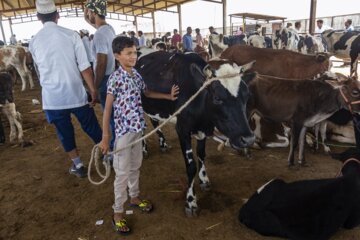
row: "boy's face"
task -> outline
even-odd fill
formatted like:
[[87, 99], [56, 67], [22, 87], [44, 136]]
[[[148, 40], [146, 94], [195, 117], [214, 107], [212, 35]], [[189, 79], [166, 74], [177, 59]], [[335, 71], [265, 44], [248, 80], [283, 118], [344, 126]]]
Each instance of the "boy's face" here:
[[115, 58], [120, 64], [122, 67], [126, 68], [130, 68], [135, 66], [137, 58], [137, 54], [136, 47], [134, 46], [130, 47], [127, 47], [123, 49], [120, 53], [116, 53], [114, 54]]

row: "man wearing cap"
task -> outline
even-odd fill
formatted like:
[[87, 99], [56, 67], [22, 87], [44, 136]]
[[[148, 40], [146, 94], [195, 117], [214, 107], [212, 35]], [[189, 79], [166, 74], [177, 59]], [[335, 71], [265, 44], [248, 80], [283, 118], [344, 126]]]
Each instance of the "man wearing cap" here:
[[[95, 143], [101, 142], [102, 132], [92, 107], [97, 99], [97, 92], [93, 82], [93, 74], [86, 53], [84, 46], [79, 36], [75, 31], [58, 26], [59, 13], [58, 13], [53, 0], [36, 0], [37, 18], [43, 23], [43, 27], [31, 40], [29, 44], [29, 48], [39, 73], [40, 77], [40, 83], [42, 87], [42, 103], [48, 122], [55, 125], [58, 137], [73, 163], [69, 171], [78, 177], [86, 177], [87, 171], [82, 162], [79, 156], [76, 146], [73, 126], [71, 120], [71, 114], [75, 115], [84, 130]], [[93, 101], [89, 105], [87, 99], [87, 94], [82, 82], [82, 78], [85, 80]]]
[[[107, 92], [107, 85], [108, 79], [110, 75], [115, 69], [115, 59], [112, 50], [112, 42], [115, 37], [115, 32], [112, 26], [108, 25], [105, 19], [106, 13], [106, 0], [89, 0], [85, 6], [84, 15], [85, 21], [89, 23], [92, 26], [97, 29], [94, 35], [92, 46], [92, 50], [94, 61], [95, 86], [98, 90], [100, 94], [100, 101], [104, 110], [106, 98]], [[111, 151], [113, 148], [115, 137], [115, 127], [113, 113], [112, 113], [110, 122], [112, 137], [110, 145]]]
[[89, 32], [87, 31], [89, 30], [83, 29], [81, 30], [80, 31], [80, 35], [86, 51], [87, 56], [91, 66], [91, 69], [93, 66], [93, 58], [90, 46]]

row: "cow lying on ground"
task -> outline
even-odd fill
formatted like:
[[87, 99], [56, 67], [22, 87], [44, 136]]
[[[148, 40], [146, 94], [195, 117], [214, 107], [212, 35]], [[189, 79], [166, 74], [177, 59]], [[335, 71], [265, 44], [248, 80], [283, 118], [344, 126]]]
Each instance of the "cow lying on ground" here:
[[[0, 108], [2, 113], [8, 118], [10, 126], [10, 142], [14, 142], [17, 136], [18, 141], [22, 143], [24, 142], [23, 136], [23, 132], [21, 122], [20, 124], [21, 117], [20, 113], [16, 111], [16, 109], [13, 97], [13, 82], [11, 76], [7, 73], [0, 73]], [[0, 136], [0, 141], [1, 139], [1, 134]]]
[[239, 213], [239, 220], [248, 227], [265, 236], [274, 236], [299, 240], [327, 240], [332, 236], [341, 228], [350, 229], [354, 228], [360, 224], [360, 160], [359, 153], [356, 158], [348, 159], [341, 159], [344, 163], [340, 172], [342, 174], [335, 178], [312, 180], [306, 180], [288, 183], [280, 179], [276, 179], [272, 180], [257, 190], [254, 194], [242, 208]]
[[347, 59], [351, 59], [350, 76], [355, 76], [356, 79], [358, 76], [357, 72], [358, 60], [360, 52], [360, 32], [354, 31], [350, 32], [327, 30], [322, 33], [322, 36], [327, 45], [327, 50], [332, 53], [334, 53], [336, 57], [346, 60]]
[[254, 70], [261, 74], [284, 78], [299, 79], [312, 79], [330, 70], [331, 65], [329, 59], [329, 55], [325, 53], [319, 53], [315, 55], [308, 55], [286, 50], [279, 50], [263, 48], [257, 48], [250, 46], [236, 45], [226, 49], [221, 55], [220, 58], [227, 59], [234, 62], [238, 65], [243, 65], [251, 61], [256, 60], [256, 64], [254, 66]]
[[27, 59], [26, 52], [24, 48], [20, 46], [6, 46], [8, 47], [0, 48], [0, 71], [7, 71], [11, 69], [12, 67], [16, 69], [20, 76], [22, 81], [22, 91], [26, 90], [26, 85], [28, 81], [32, 89], [34, 85], [31, 72], [28, 69], [26, 63]]
[[[342, 82], [332, 81], [313, 81], [306, 79], [296, 81], [261, 75], [254, 73], [246, 73], [244, 78], [248, 85], [251, 95], [247, 106], [249, 112], [258, 112], [261, 117], [280, 123], [286, 122], [291, 124], [291, 142], [288, 160], [289, 166], [294, 166], [294, 149], [299, 145], [299, 164], [305, 164], [304, 149], [304, 139], [307, 128], [312, 127], [326, 119], [341, 108], [348, 109], [350, 104], [360, 100], [360, 83], [355, 79], [350, 78], [346, 81]], [[355, 113], [360, 112], [360, 105], [356, 104], [351, 106]], [[345, 98], [349, 99], [346, 102]]]
[[193, 155], [191, 140], [193, 134], [197, 140], [197, 157], [199, 161], [199, 177], [201, 189], [206, 190], [210, 188], [210, 182], [204, 165], [205, 157], [205, 149], [206, 137], [212, 135], [215, 127], [226, 136], [229, 138], [230, 145], [234, 148], [246, 147], [253, 144], [255, 138], [248, 124], [246, 113], [246, 105], [249, 95], [249, 91], [246, 84], [242, 79], [240, 72], [250, 67], [250, 65], [242, 67], [235, 66], [228, 64], [220, 65], [218, 69], [210, 69], [207, 63], [198, 55], [194, 53], [182, 54], [173, 54], [159, 51], [147, 55], [139, 59], [136, 68], [143, 77], [146, 84], [147, 88], [161, 92], [169, 92], [172, 85], [176, 84], [180, 87], [180, 92], [176, 101], [171, 101], [147, 98], [142, 95], [142, 100], [144, 111], [153, 118], [163, 119], [167, 118], [186, 102], [204, 83], [213, 72], [218, 79], [214, 81], [204, 89], [196, 99], [177, 116], [176, 129], [185, 162], [188, 179], [188, 187], [186, 195], [185, 209], [187, 216], [196, 215], [198, 211], [197, 201], [194, 189], [194, 178], [197, 172], [197, 165]]

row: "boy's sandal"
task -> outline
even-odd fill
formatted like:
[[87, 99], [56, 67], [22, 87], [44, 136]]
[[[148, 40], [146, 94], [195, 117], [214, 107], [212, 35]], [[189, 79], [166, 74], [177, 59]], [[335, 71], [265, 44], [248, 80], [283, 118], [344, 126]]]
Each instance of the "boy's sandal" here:
[[[122, 219], [117, 221], [113, 220], [112, 221], [114, 229], [117, 233], [122, 235], [126, 235], [130, 234], [131, 230], [127, 225], [127, 221], [124, 219]], [[123, 230], [125, 228], [128, 230]]]
[[153, 207], [150, 201], [146, 200], [140, 200], [142, 201], [138, 204], [130, 204], [130, 206], [135, 207], [139, 209], [143, 212], [149, 213], [150, 212], [153, 210]]

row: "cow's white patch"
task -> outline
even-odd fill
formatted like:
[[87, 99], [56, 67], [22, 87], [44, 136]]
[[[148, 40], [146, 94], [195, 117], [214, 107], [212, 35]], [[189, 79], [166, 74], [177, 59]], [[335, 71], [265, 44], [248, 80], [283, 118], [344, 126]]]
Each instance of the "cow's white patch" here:
[[192, 199], [192, 201], [191, 202], [187, 201], [188, 207], [191, 208], [197, 208], [197, 203], [196, 196], [193, 190], [194, 180], [193, 180], [189, 188], [188, 189], [186, 197], [186, 199], [189, 199], [190, 196]]
[[[216, 69], [216, 75], [220, 82], [230, 93], [232, 95], [237, 98], [239, 89], [241, 79], [240, 74], [241, 68], [242, 67], [235, 64], [232, 65], [228, 63], [221, 65], [217, 71]], [[232, 77], [227, 77], [227, 76], [231, 76]]]
[[260, 192], [263, 191], [263, 189], [273, 181], [276, 179], [273, 179], [271, 180], [260, 187], [257, 191], [258, 194], [262, 193]]
[[[157, 114], [154, 115], [150, 114], [146, 114], [151, 118], [157, 120], [161, 122], [163, 122], [167, 120], [169, 118], [163, 118], [159, 116], [161, 115]], [[171, 123], [176, 124], [177, 120], [177, 118], [175, 117], [171, 119], [170, 122]], [[170, 118], [170, 115], [169, 116]]]
[[141, 55], [137, 58], [140, 59], [145, 56], [151, 53], [158, 51], [158, 50], [146, 47], [141, 47], [138, 51], [140, 54]]
[[206, 136], [204, 132], [200, 131], [198, 131], [197, 134], [193, 134], [194, 137], [198, 140], [202, 140], [206, 138]]
[[277, 139], [283, 142], [274, 142], [268, 143], [267, 142], [266, 147], [272, 148], [276, 148], [280, 147], [278, 148], [288, 147], [289, 145], [289, 141], [288, 137], [282, 136], [278, 134], [276, 134]]

